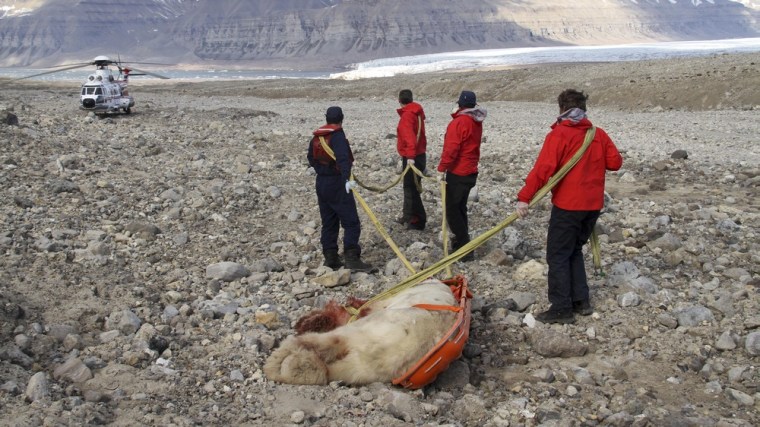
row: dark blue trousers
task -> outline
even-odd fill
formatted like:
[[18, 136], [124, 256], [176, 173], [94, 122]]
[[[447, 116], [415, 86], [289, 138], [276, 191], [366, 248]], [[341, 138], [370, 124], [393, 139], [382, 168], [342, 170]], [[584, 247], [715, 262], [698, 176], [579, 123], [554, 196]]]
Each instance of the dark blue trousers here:
[[354, 197], [352, 193], [345, 193], [345, 183], [340, 175], [317, 175], [316, 182], [316, 190], [322, 225], [320, 242], [323, 250], [337, 250], [340, 227], [344, 228], [343, 249], [359, 249], [359, 240], [361, 232], [361, 227]]
[[552, 310], [558, 310], [571, 309], [573, 302], [589, 300], [589, 291], [582, 249], [583, 245], [587, 242], [601, 211], [569, 211], [556, 207], [552, 208], [547, 237], [547, 244], [546, 257], [548, 265], [548, 298]]

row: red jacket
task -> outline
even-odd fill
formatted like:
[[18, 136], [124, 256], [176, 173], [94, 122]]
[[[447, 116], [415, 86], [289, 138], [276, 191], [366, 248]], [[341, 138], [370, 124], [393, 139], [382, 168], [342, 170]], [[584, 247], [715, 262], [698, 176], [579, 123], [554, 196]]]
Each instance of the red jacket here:
[[478, 164], [480, 156], [480, 147], [482, 136], [482, 123], [487, 114], [486, 110], [479, 106], [472, 108], [461, 108], [451, 115], [453, 119], [449, 124], [446, 131], [441, 157], [437, 170], [441, 172], [449, 172], [461, 176], [467, 176], [478, 172]]
[[426, 152], [425, 114], [421, 105], [415, 102], [411, 102], [396, 110], [400, 117], [397, 129], [397, 151], [403, 157], [409, 159], [413, 159], [418, 155]]
[[[603, 207], [604, 197], [605, 175], [606, 170], [618, 170], [622, 165], [622, 157], [614, 144], [604, 130], [596, 128], [595, 137], [581, 159], [553, 189], [552, 203], [559, 208], [572, 211], [589, 210], [599, 210]], [[518, 200], [528, 203], [539, 189], [570, 159], [583, 144], [586, 132], [593, 124], [585, 118], [576, 123], [566, 120], [552, 125], [552, 130], [547, 134], [544, 143], [533, 168], [526, 177], [525, 186], [518, 192]]]

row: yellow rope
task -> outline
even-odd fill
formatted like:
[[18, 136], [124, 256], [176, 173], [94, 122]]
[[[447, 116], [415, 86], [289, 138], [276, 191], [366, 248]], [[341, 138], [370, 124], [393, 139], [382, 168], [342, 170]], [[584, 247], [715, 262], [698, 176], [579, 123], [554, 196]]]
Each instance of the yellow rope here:
[[360, 186], [370, 191], [382, 193], [397, 185], [402, 180], [404, 176], [413, 166], [408, 164], [407, 167], [403, 170], [401, 174], [396, 177], [392, 182], [385, 186], [379, 187], [373, 186], [366, 184], [354, 175], [353, 178], [357, 183]]
[[601, 253], [600, 242], [597, 234], [595, 229], [591, 232], [590, 245], [591, 249], [594, 268], [594, 272], [595, 276], [601, 277], [605, 276], [601, 263]]
[[[441, 181], [441, 188], [443, 211], [443, 221], [442, 228], [443, 234], [444, 258], [424, 270], [416, 272], [373, 213], [356, 189], [352, 189], [355, 196], [379, 232], [412, 274], [396, 286], [375, 296], [367, 301], [360, 308], [350, 311], [352, 315], [348, 322], [354, 321], [363, 308], [373, 302], [399, 293], [446, 269], [448, 276], [452, 276], [450, 266], [474, 250], [496, 234], [508, 226], [518, 218], [517, 214], [513, 213], [500, 223], [461, 247], [452, 254], [447, 255], [447, 231], [445, 215], [445, 181]], [[593, 140], [596, 128], [592, 127], [587, 132], [583, 144], [568, 162], [562, 166], [534, 196], [528, 206], [532, 207], [537, 203], [576, 165]], [[598, 238], [594, 230], [591, 237], [591, 244], [595, 267], [601, 268], [601, 262]], [[381, 191], [385, 191], [398, 183], [404, 175], [410, 168], [419, 178], [432, 179], [427, 177], [413, 165], [408, 165], [393, 184]], [[331, 158], [335, 159], [334, 153], [327, 144], [324, 138], [320, 136], [320, 143]], [[352, 173], [351, 179], [356, 180]]]
[[385, 229], [371, 210], [364, 199], [361, 196], [355, 188], [352, 188], [353, 193], [356, 198], [372, 222], [375, 226], [377, 230], [386, 241], [408, 270], [414, 274], [416, 271], [409, 261], [403, 254]]
[[[416, 285], [442, 271], [468, 254], [499, 232], [508, 226], [518, 218], [516, 211], [510, 215], [500, 223], [461, 247], [456, 251], [440, 260], [426, 269], [413, 274], [397, 285], [373, 297], [367, 301], [358, 309], [359, 312], [368, 305], [374, 302], [397, 294]], [[591, 143], [595, 134], [595, 128], [593, 127], [587, 131], [584, 143], [568, 162], [553, 176], [547, 182], [534, 196], [530, 202], [529, 207], [533, 206], [537, 203], [575, 166]], [[350, 322], [356, 319], [357, 314], [353, 314], [349, 321]]]
[[[366, 202], [356, 190], [352, 188], [353, 193], [356, 198], [378, 231], [405, 266], [411, 273], [415, 273], [415, 270], [411, 264], [403, 254], [374, 214], [369, 207]], [[327, 154], [334, 160], [336, 160], [334, 152], [328, 144], [323, 136], [319, 136], [320, 143]], [[356, 180], [352, 172], [350, 179]]]

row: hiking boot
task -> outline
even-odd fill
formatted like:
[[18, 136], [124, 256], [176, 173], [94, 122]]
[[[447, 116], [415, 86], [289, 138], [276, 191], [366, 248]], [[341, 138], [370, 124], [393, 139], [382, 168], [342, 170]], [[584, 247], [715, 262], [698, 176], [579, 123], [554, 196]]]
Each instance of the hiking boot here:
[[421, 231], [425, 229], [425, 225], [420, 223], [409, 223], [406, 228], [408, 229], [406, 230], [417, 230]]
[[333, 250], [327, 250], [323, 251], [324, 259], [324, 265], [334, 270], [336, 270], [342, 267], [343, 263], [338, 253], [337, 249]]
[[536, 315], [535, 318], [542, 323], [551, 324], [557, 323], [562, 324], [571, 324], [575, 321], [572, 309], [554, 310], [550, 309]]
[[585, 300], [581, 301], [573, 301], [573, 312], [579, 314], [583, 316], [587, 316], [593, 314], [594, 310], [589, 301], [590, 300]]
[[359, 250], [355, 248], [345, 250], [345, 267], [353, 271], [364, 272], [371, 272], [378, 270], [370, 264], [363, 261], [361, 259]]
[[[455, 252], [460, 248], [468, 243], [469, 243], [469, 239], [465, 242], [461, 243], [457, 241], [456, 240], [452, 242], [452, 248], [451, 253]], [[472, 251], [465, 255], [460, 259], [461, 262], [465, 262], [474, 261], [475, 257], [474, 250], [472, 250]]]

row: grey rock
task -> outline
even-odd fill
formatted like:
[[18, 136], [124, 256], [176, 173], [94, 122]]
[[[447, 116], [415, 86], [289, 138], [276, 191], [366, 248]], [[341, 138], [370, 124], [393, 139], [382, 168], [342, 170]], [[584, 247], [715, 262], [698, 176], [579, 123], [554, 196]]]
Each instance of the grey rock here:
[[752, 396], [739, 390], [731, 388], [727, 388], [725, 392], [727, 397], [728, 397], [740, 404], [741, 406], [745, 406], [749, 407], [754, 405], [755, 402]]
[[11, 344], [5, 344], [0, 347], [0, 360], [6, 361], [13, 364], [21, 366], [25, 368], [30, 368], [33, 364], [33, 359], [25, 353], [19, 348], [15, 345]]
[[760, 356], [760, 331], [756, 331], [747, 335], [745, 339], [745, 349], [747, 353], [752, 356]]
[[138, 331], [142, 322], [137, 315], [130, 310], [126, 309], [113, 312], [106, 320], [105, 326], [107, 330], [118, 330], [126, 335], [133, 334]]
[[633, 262], [627, 261], [623, 261], [612, 265], [607, 276], [607, 283], [611, 286], [619, 286], [625, 284], [638, 277], [640, 274], [638, 267]]
[[20, 392], [20, 388], [18, 384], [14, 381], [7, 381], [1, 385], [0, 386], [0, 392], [6, 393], [13, 396], [18, 395]]
[[466, 425], [483, 425], [489, 414], [485, 401], [481, 397], [470, 393], [464, 395], [452, 404], [452, 413], [456, 415], [457, 419], [461, 420]]
[[238, 382], [242, 382], [246, 379], [245, 378], [243, 374], [240, 370], [235, 369], [230, 372], [230, 379], [233, 381]]
[[284, 271], [284, 268], [279, 262], [272, 258], [265, 258], [254, 261], [251, 266], [251, 270], [256, 273], [276, 272], [280, 272]]
[[678, 327], [678, 319], [668, 314], [663, 313], [657, 316], [657, 323], [658, 323], [665, 327], [670, 329], [674, 329]]
[[554, 373], [551, 369], [545, 368], [541, 368], [536, 370], [531, 375], [536, 378], [541, 382], [550, 383], [554, 381], [556, 377], [555, 377]]
[[711, 311], [706, 307], [697, 305], [680, 309], [676, 314], [679, 326], [692, 327], [697, 326], [704, 322], [712, 323], [715, 319]]
[[166, 323], [170, 322], [173, 318], [179, 315], [179, 311], [175, 306], [171, 305], [167, 305], [164, 309], [162, 314], [161, 316], [161, 320]]
[[313, 282], [321, 286], [330, 288], [334, 287], [349, 284], [351, 276], [351, 271], [343, 268], [335, 271], [329, 271], [322, 275], [313, 279]]
[[717, 340], [715, 344], [716, 348], [723, 351], [730, 350], [734, 350], [737, 346], [733, 334], [730, 333], [730, 331], [724, 331]]
[[683, 245], [679, 237], [671, 233], [665, 233], [664, 235], [653, 241], [647, 243], [647, 246], [652, 249], [657, 248], [667, 251], [674, 251], [678, 249]]
[[121, 335], [121, 333], [118, 329], [114, 329], [109, 331], [103, 332], [98, 335], [98, 337], [101, 343], [106, 343], [110, 342], [114, 340]]
[[635, 291], [642, 291], [648, 294], [653, 294], [658, 293], [659, 289], [652, 279], [644, 276], [640, 276], [631, 280], [626, 283], [628, 287]]
[[515, 227], [507, 227], [501, 232], [502, 240], [501, 247], [507, 254], [511, 255], [516, 259], [524, 259], [527, 253], [528, 247], [521, 234]]
[[146, 223], [138, 222], [132, 222], [125, 227], [125, 231], [129, 232], [131, 236], [147, 240], [154, 240], [157, 236], [163, 232], [155, 225]]
[[47, 333], [54, 338], [60, 342], [61, 342], [65, 339], [67, 335], [72, 334], [76, 334], [79, 332], [77, 326], [70, 324], [53, 324], [49, 325]]
[[515, 310], [521, 312], [525, 310], [529, 307], [536, 302], [537, 298], [536, 294], [532, 292], [511, 292], [508, 296], [515, 304]]
[[746, 269], [737, 267], [735, 268], [729, 268], [723, 271], [722, 274], [727, 277], [737, 281], [745, 277], [749, 278], [751, 275]]
[[249, 276], [251, 272], [244, 266], [235, 262], [226, 261], [215, 264], [212, 264], [206, 267], [206, 277], [219, 280], [226, 282], [230, 282], [236, 280]]
[[641, 303], [641, 299], [637, 293], [633, 292], [626, 292], [626, 293], [619, 295], [617, 298], [618, 305], [622, 307], [633, 307], [637, 306]]
[[57, 180], [50, 184], [51, 190], [54, 194], [79, 192], [80, 190], [79, 186], [73, 182], [66, 180]]
[[75, 383], [82, 383], [94, 377], [90, 369], [78, 358], [72, 357], [67, 360], [61, 365], [54, 370], [53, 377], [57, 380], [63, 380]]
[[552, 331], [538, 331], [530, 337], [531, 344], [535, 352], [545, 357], [562, 357], [562, 358], [583, 356], [588, 351], [588, 345], [577, 340], [567, 335]]
[[14, 337], [14, 342], [18, 348], [24, 351], [30, 348], [30, 347], [32, 343], [32, 338], [25, 334], [19, 334]]
[[731, 232], [739, 230], [741, 228], [737, 223], [730, 219], [725, 219], [720, 221], [719, 221], [716, 226], [716, 230], [717, 229], [724, 232]]
[[36, 372], [30, 379], [26, 387], [25, 396], [26, 400], [30, 402], [35, 402], [48, 399], [50, 396], [50, 391], [47, 376], [44, 372]]
[[394, 390], [384, 390], [375, 401], [387, 412], [391, 414], [395, 417], [410, 423], [421, 419], [424, 412], [418, 402], [413, 396]]

